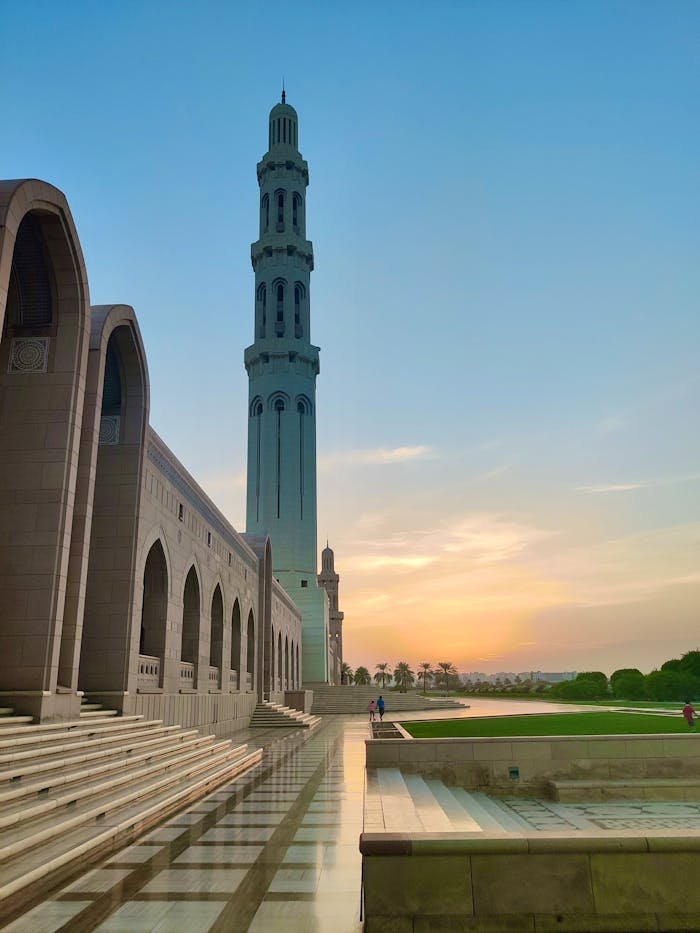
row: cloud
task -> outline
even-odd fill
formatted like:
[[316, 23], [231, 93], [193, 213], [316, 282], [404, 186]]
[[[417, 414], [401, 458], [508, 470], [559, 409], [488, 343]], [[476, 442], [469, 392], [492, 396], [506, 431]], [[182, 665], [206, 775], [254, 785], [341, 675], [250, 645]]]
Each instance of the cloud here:
[[360, 449], [333, 453], [320, 456], [318, 460], [319, 469], [348, 465], [382, 465], [398, 463], [414, 460], [434, 459], [436, 455], [434, 448], [428, 445], [416, 445], [391, 448]]
[[585, 485], [575, 487], [575, 491], [587, 494], [602, 494], [631, 491], [641, 489], [660, 487], [685, 483], [694, 481], [700, 478], [700, 473], [695, 473], [681, 476], [662, 478], [649, 479], [637, 481], [617, 483]]
[[223, 473], [206, 475], [199, 480], [203, 488], [208, 491], [217, 491], [235, 488], [245, 488], [247, 476], [245, 469], [234, 473]]

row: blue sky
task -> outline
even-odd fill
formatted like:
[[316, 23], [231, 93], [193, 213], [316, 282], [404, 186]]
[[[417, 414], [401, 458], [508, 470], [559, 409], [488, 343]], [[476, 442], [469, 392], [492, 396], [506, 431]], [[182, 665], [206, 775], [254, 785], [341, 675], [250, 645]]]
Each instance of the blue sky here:
[[700, 588], [700, 442], [698, 438], [700, 86], [700, 7], [694, 2], [531, 2], [298, 4], [0, 2], [3, 48], [0, 59], [3, 177], [41, 176], [66, 191], [88, 264], [92, 302], [124, 301], [136, 307], [147, 346], [152, 390], [152, 423], [240, 529], [244, 527], [245, 376], [241, 351], [252, 339], [251, 241], [257, 237], [256, 163], [267, 145], [267, 112], [278, 97], [282, 74], [300, 118], [300, 148], [310, 164], [308, 227], [317, 254], [311, 297], [313, 339], [323, 348], [318, 410], [320, 537], [331, 537], [342, 578], [348, 660], [370, 664], [437, 651], [467, 669], [583, 668], [638, 664], [644, 669], [696, 644]]

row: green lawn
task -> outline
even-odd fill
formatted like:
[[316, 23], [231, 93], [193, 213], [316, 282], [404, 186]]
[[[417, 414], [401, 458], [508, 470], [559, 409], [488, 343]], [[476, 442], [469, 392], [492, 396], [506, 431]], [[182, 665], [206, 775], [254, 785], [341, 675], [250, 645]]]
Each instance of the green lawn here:
[[659, 715], [607, 712], [573, 713], [416, 721], [401, 723], [414, 738], [527, 736], [634, 734], [686, 733], [690, 731], [680, 712], [677, 718]]

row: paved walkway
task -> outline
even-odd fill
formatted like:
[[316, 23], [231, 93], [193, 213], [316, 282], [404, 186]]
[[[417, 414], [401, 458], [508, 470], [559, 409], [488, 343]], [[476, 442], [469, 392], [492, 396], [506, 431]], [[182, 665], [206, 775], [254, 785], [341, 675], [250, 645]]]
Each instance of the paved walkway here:
[[361, 859], [358, 846], [362, 823], [365, 749], [368, 727], [364, 717], [328, 720], [309, 736], [299, 732], [268, 745], [261, 765], [150, 833], [37, 906], [4, 929], [18, 933], [78, 933], [95, 930], [125, 933], [221, 933], [225, 931], [354, 933], [362, 928], [359, 920]]

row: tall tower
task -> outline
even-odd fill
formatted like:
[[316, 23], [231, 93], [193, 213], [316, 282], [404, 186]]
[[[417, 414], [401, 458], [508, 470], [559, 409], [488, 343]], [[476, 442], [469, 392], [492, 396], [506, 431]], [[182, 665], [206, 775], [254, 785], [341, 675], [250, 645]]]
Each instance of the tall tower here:
[[321, 571], [318, 577], [318, 584], [326, 591], [329, 601], [329, 674], [330, 682], [335, 685], [340, 685], [342, 681], [343, 650], [342, 641], [342, 630], [344, 614], [339, 608], [339, 574], [335, 571], [334, 560], [334, 553], [327, 543], [321, 555]]
[[250, 247], [255, 279], [255, 331], [253, 344], [245, 350], [245, 365], [249, 379], [247, 505], [247, 532], [271, 535], [274, 574], [302, 611], [303, 678], [305, 682], [328, 682], [328, 604], [324, 590], [317, 586], [317, 534], [315, 388], [319, 367], [319, 348], [310, 343], [310, 274], [314, 266], [312, 243], [306, 239], [306, 190], [309, 182], [308, 167], [298, 149], [298, 118], [295, 109], [286, 103], [284, 90], [281, 103], [272, 108], [269, 118], [269, 148], [257, 166], [260, 200], [259, 239]]

